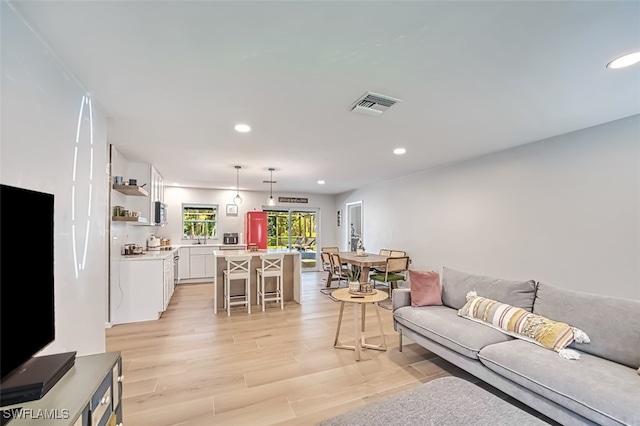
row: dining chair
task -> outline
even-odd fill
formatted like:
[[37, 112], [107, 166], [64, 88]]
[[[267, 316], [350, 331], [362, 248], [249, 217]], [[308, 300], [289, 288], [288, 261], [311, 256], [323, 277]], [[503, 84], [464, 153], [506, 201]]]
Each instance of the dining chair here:
[[[230, 316], [231, 310], [231, 306], [243, 305], [247, 305], [247, 312], [251, 314], [250, 289], [250, 264], [252, 256], [226, 256], [227, 267], [223, 272], [224, 283], [223, 288], [223, 294], [224, 306], [227, 311], [227, 315]], [[244, 280], [244, 293], [231, 295], [231, 280]]]
[[[395, 256], [392, 256], [392, 253], [401, 253], [401, 252], [388, 249], [380, 249], [379, 251], [379, 255], [390, 257], [398, 257], [406, 255], [404, 254], [399, 254]], [[385, 266], [380, 266], [372, 268], [373, 273], [384, 273], [385, 271]]]
[[[262, 311], [265, 311], [265, 302], [273, 301], [280, 302], [280, 309], [283, 309], [283, 270], [284, 254], [264, 254], [260, 256], [262, 265], [256, 268], [257, 298], [257, 303], [262, 305]], [[275, 288], [267, 289], [266, 284], [267, 278], [276, 278]]]
[[343, 280], [348, 285], [349, 280], [349, 274], [350, 270], [346, 264], [342, 262], [340, 255], [337, 253], [329, 253], [330, 257], [332, 270], [332, 274], [337, 277], [338, 283], [338, 288]]
[[321, 248], [321, 252], [330, 253], [335, 253], [339, 252], [339, 248], [336, 246], [326, 246]]
[[385, 264], [385, 271], [370, 275], [370, 279], [373, 281], [373, 285], [375, 289], [376, 282], [385, 283], [389, 290], [389, 295], [390, 299], [394, 288], [397, 288], [397, 282], [406, 280], [406, 273], [409, 268], [409, 256], [404, 256], [402, 257], [388, 257]]
[[323, 251], [322, 253], [321, 251], [322, 270], [328, 273], [326, 280], [326, 287], [330, 287], [331, 284], [334, 279], [333, 274], [333, 270], [330, 255], [330, 253], [326, 252]]

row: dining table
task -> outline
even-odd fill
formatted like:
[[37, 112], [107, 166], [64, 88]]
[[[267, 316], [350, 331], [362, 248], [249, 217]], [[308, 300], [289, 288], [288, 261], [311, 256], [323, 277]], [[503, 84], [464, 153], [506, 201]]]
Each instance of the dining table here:
[[360, 281], [361, 283], [365, 283], [369, 281], [369, 276], [370, 268], [375, 267], [384, 267], [389, 256], [371, 253], [356, 254], [358, 253], [350, 251], [346, 252], [340, 252], [338, 253], [342, 262], [356, 266], [361, 268]]

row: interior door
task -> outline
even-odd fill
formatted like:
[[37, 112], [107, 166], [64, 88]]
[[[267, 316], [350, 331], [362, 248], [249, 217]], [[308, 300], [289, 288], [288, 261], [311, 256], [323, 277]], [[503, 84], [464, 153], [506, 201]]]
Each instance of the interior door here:
[[356, 251], [357, 243], [360, 238], [364, 242], [363, 215], [363, 208], [362, 201], [346, 203], [347, 219], [348, 228], [346, 227], [348, 233], [346, 238], [348, 250], [352, 251]]

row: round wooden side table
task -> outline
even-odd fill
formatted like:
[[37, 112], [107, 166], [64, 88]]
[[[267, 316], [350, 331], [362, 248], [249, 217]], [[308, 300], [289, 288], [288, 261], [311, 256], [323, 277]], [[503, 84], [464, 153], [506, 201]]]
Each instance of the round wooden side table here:
[[[386, 343], [379, 311], [378, 302], [388, 299], [388, 293], [377, 289], [373, 295], [357, 295], [350, 293], [347, 288], [334, 290], [331, 294], [333, 298], [341, 302], [337, 327], [334, 343], [334, 347], [340, 349], [347, 349], [355, 351], [355, 357], [356, 361], [360, 361], [360, 353], [363, 348], [386, 351]], [[365, 341], [365, 308], [368, 303], [374, 303], [382, 343], [378, 345], [367, 344]], [[354, 332], [355, 340], [354, 345], [345, 345], [339, 342], [339, 336], [342, 323], [343, 314], [345, 303], [352, 303], [354, 308]]]

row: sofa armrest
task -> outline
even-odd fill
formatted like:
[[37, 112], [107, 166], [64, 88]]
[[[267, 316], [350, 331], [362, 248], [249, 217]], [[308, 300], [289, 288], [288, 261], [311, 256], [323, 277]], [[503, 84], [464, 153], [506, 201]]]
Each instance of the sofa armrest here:
[[406, 306], [411, 306], [411, 296], [410, 289], [406, 288], [397, 288], [393, 290], [392, 297], [392, 305], [393, 311], [401, 307]]

